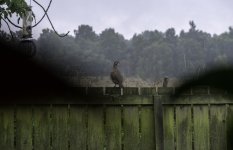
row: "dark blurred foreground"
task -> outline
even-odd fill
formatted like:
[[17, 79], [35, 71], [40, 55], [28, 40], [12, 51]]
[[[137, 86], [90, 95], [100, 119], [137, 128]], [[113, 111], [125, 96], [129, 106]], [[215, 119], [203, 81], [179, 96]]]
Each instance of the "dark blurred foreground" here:
[[[40, 64], [31, 58], [26, 56], [24, 53], [20, 53], [24, 50], [18, 48], [16, 44], [14, 43], [4, 41], [0, 41], [0, 67], [1, 71], [0, 76], [1, 89], [0, 96], [1, 103], [10, 103], [14, 104], [21, 103], [29, 103], [31, 104], [40, 102], [38, 103], [48, 103], [51, 97], [59, 98], [60, 97], [68, 97], [74, 100], [86, 100], [81, 96], [84, 94], [76, 90], [64, 80], [60, 78], [55, 74], [56, 70]], [[175, 99], [186, 90], [191, 87], [196, 86], [201, 86], [205, 85], [219, 89], [225, 91], [229, 94], [233, 94], [233, 88], [231, 87], [233, 84], [233, 68], [218, 68], [200, 76], [192, 80], [188, 81], [179, 89], [174, 98]], [[231, 143], [233, 136], [233, 127], [228, 127], [228, 132], [227, 136], [228, 144]], [[233, 146], [229, 145], [228, 149]], [[101, 103], [101, 101], [98, 102]]]
[[27, 96], [27, 99], [34, 98], [30, 100], [30, 103], [36, 103], [35, 99], [40, 97], [42, 101], [44, 100], [47, 101], [46, 99], [42, 99], [44, 97], [55, 96], [59, 97], [60, 96], [77, 96], [80, 94], [73, 90], [72, 86], [62, 79], [55, 74], [57, 70], [39, 63], [31, 57], [24, 53], [24, 49], [18, 47], [18, 43], [14, 42], [7, 41], [1, 40], [0, 43], [0, 67], [1, 71], [0, 76], [1, 89], [0, 94], [0, 98], [1, 102], [5, 103], [14, 102], [20, 103], [20, 101], [24, 101]]

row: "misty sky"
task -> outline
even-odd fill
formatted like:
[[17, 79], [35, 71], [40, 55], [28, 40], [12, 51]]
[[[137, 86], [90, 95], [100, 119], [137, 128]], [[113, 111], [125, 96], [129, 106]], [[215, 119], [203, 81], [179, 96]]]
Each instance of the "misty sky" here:
[[[219, 34], [228, 30], [228, 26], [233, 26], [233, 0], [70, 0], [66, 1], [62, 0], [53, 0], [53, 2], [48, 13], [54, 25], [58, 32], [63, 33], [69, 30], [73, 35], [73, 30], [78, 28], [79, 25], [86, 24], [92, 26], [95, 32], [99, 33], [105, 29], [112, 27], [118, 32], [124, 35], [128, 39], [132, 37], [134, 33], [140, 33], [146, 30], [155, 30], [164, 31], [170, 27], [174, 27], [178, 34], [182, 28], [186, 31], [190, 28], [188, 22], [193, 19], [196, 24], [198, 29], [214, 34], [213, 33]], [[44, 19], [42, 23], [32, 30], [36, 39], [43, 28], [51, 27], [47, 19]], [[32, 2], [33, 10], [37, 17], [37, 21], [42, 16], [43, 12], [37, 5]], [[46, 8], [50, 0], [37, 0], [44, 5]], [[27, 0], [28, 4], [29, 0]]]

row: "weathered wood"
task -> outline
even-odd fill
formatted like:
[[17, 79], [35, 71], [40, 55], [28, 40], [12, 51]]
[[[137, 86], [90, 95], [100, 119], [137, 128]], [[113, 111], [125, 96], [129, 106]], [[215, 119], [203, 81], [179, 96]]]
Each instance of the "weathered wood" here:
[[115, 104], [120, 105], [153, 105], [153, 101], [152, 96], [138, 96], [132, 95], [134, 96], [127, 96], [115, 97], [112, 102], [110, 101], [105, 103], [105, 104], [110, 105], [117, 105]]
[[115, 96], [111, 96], [107, 95], [109, 96], [95, 96], [78, 98], [64, 99], [66, 98], [53, 98], [51, 101], [42, 101], [44, 102], [40, 103], [40, 99], [37, 99], [38, 102], [34, 102], [37, 103], [34, 105], [47, 104], [51, 104], [51, 102], [53, 100], [52, 104], [65, 105], [69, 104], [88, 105], [140, 105], [138, 104], [145, 105], [153, 105], [153, 101], [152, 96], [147, 96], [131, 95]]
[[19, 106], [19, 104], [16, 109], [17, 109], [16, 112], [16, 149], [19, 150], [31, 150], [33, 148], [32, 141], [33, 141], [32, 136], [32, 128], [33, 130], [32, 123], [32, 107], [28, 105], [23, 105]]
[[104, 119], [103, 107], [101, 106], [92, 106], [88, 107], [88, 143], [88, 150], [99, 150], [104, 149], [104, 141], [105, 137], [104, 132]]
[[139, 145], [139, 116], [138, 107], [130, 106], [125, 106], [123, 112], [123, 126], [124, 136], [123, 138], [124, 150], [129, 150], [133, 149], [134, 150], [138, 150], [140, 148]]
[[126, 87], [128, 88], [124, 88], [123, 91], [123, 95], [139, 95], [138, 88], [136, 87]]
[[175, 148], [175, 141], [174, 143], [175, 139], [175, 131], [174, 126], [175, 128], [174, 112], [174, 107], [172, 106], [164, 106], [163, 111], [163, 124], [164, 130], [163, 128], [164, 133], [163, 131], [164, 139], [164, 149], [167, 150], [174, 150]]
[[190, 88], [182, 89], [182, 93], [180, 93], [180, 89], [181, 91], [180, 87], [175, 87], [175, 94], [179, 94], [178, 93], [181, 95], [191, 95], [192, 93], [192, 89]]
[[164, 150], [163, 143], [163, 138], [164, 140], [163, 135], [163, 108], [161, 99], [160, 95], [158, 98], [158, 96], [154, 96], [153, 98], [154, 104], [154, 120], [155, 124], [154, 122], [155, 128], [154, 126], [155, 130], [155, 138], [156, 150]]
[[210, 149], [213, 150], [225, 150], [227, 148], [226, 135], [226, 105], [211, 105], [210, 110]]
[[184, 105], [186, 106], [178, 105], [180, 106], [176, 106], [176, 130], [177, 148], [179, 150], [191, 150], [192, 148], [192, 126], [191, 105]]
[[69, 134], [70, 150], [86, 150], [87, 142], [87, 106], [83, 105], [70, 105], [70, 115], [68, 125], [69, 123]]
[[50, 106], [48, 105], [41, 105], [37, 106], [34, 106], [33, 109], [33, 115], [34, 133], [34, 150], [49, 150], [51, 149], [50, 144], [50, 135], [51, 127], [50, 112]]
[[106, 87], [106, 94], [109, 95], [121, 95], [121, 88], [117, 87]]
[[193, 108], [193, 113], [194, 131], [194, 150], [208, 150], [210, 149], [209, 132], [209, 114], [208, 105], [194, 105]]
[[104, 93], [103, 94], [104, 91], [102, 87], [91, 87], [87, 88], [87, 95], [93, 95], [94, 96], [103, 95]]
[[68, 105], [53, 105], [52, 108], [52, 116], [51, 121], [52, 131], [51, 136], [52, 134], [52, 149], [59, 150], [67, 150], [68, 148], [68, 129], [67, 125], [68, 119]]
[[232, 98], [230, 97], [219, 95], [206, 95], [190, 96], [184, 95], [179, 97], [174, 99], [175, 98], [167, 98], [167, 96], [164, 96], [162, 97], [163, 101], [162, 100], [163, 105], [168, 105], [179, 104], [177, 105], [194, 104], [204, 105], [213, 104], [233, 104]]
[[[32, 105], [18, 105], [16, 110], [15, 119], [15, 136], [14, 133], [14, 104], [6, 108], [4, 104], [0, 106], [0, 150], [15, 149], [32, 150], [52, 149], [56, 150], [95, 149], [114, 149], [118, 150], [145, 149], [167, 150], [172, 149], [182, 150], [183, 149], [205, 150], [212, 149], [232, 149], [233, 117], [233, 103], [232, 98], [225, 95], [190, 95], [182, 96], [175, 100], [166, 95], [155, 95], [153, 100], [152, 95], [144, 93], [144, 95], [130, 95], [136, 92], [135, 88], [128, 91], [128, 95], [100, 95], [94, 96], [86, 97], [80, 100], [76, 98], [66, 101], [65, 97], [53, 98], [54, 103], [52, 107], [48, 104], [43, 105], [39, 104]], [[226, 114], [225, 107], [226, 103], [230, 105]], [[146, 89], [146, 92], [151, 93], [150, 89]], [[97, 92], [102, 91], [97, 88]]]
[[3, 150], [13, 150], [14, 148], [14, 107], [9, 106], [5, 106], [3, 105], [1, 106], [0, 107], [0, 149]]
[[142, 89], [141, 87], [141, 95], [156, 95], [157, 93], [156, 88], [147, 87], [143, 87]]
[[121, 150], [122, 143], [121, 140], [122, 137], [121, 132], [121, 107], [119, 106], [110, 106], [106, 108], [106, 129], [105, 127], [106, 133], [106, 149], [109, 150]]
[[211, 87], [209, 87], [209, 91], [211, 95], [226, 95], [227, 93], [227, 91], [222, 89]]
[[195, 86], [197, 87], [192, 87], [192, 94], [195, 95], [208, 95], [209, 93], [209, 87], [207, 86]]
[[227, 108], [227, 117], [226, 128], [227, 132], [226, 136], [227, 140], [226, 139], [227, 143], [227, 150], [232, 150], [233, 148], [233, 141], [232, 143], [233, 135], [233, 105], [229, 105]]
[[158, 93], [158, 95], [170, 95], [174, 94], [175, 90], [175, 88], [171, 87], [158, 87], [157, 91]]
[[141, 109], [141, 132], [140, 145], [140, 149], [143, 150], [143, 149], [147, 150], [151, 150], [155, 149], [155, 136], [154, 115], [153, 106], [143, 106]]

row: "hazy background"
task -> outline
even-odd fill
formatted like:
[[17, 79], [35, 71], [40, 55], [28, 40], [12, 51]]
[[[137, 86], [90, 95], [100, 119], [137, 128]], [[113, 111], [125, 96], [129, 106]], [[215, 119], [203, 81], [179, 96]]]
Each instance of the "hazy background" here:
[[[91, 0], [79, 1], [75, 0], [63, 1], [54, 0], [48, 12], [56, 30], [60, 33], [70, 32], [69, 36], [64, 38], [60, 38], [55, 34], [46, 18], [37, 26], [33, 30], [33, 37], [37, 46], [37, 54], [35, 58], [46, 64], [59, 68], [64, 71], [58, 73], [64, 76], [69, 77], [75, 82], [81, 82], [80, 79], [89, 76], [88, 84], [93, 81], [107, 80], [108, 85], [113, 86], [109, 78], [113, 62], [116, 60], [120, 61], [120, 69], [126, 80], [131, 79], [137, 82], [142, 82], [146, 81], [152, 85], [157, 84], [166, 76], [172, 81], [181, 80], [192, 75], [198, 76], [211, 68], [220, 66], [228, 67], [232, 65], [233, 55], [233, 21], [233, 1], [229, 0], [136, 0], [129, 0], [125, 1], [121, 0]], [[38, 21], [44, 12], [31, 0], [32, 7]], [[50, 1], [38, 1], [46, 8]], [[8, 31], [4, 23], [2, 28], [4, 32]], [[16, 16], [11, 19], [16, 22]], [[20, 35], [20, 31], [15, 34]], [[14, 32], [17, 29], [12, 28]], [[26, 1], [30, 4], [30, 0]]]
[[[233, 16], [233, 0], [84, 0], [68, 0], [70, 1], [53, 0], [51, 7], [48, 13], [52, 20], [56, 29], [60, 32], [72, 31], [82, 24], [87, 24], [93, 27], [97, 34], [109, 27], [113, 28], [118, 32], [124, 35], [125, 39], [129, 39], [136, 33], [140, 33], [146, 30], [152, 30], [156, 29], [160, 31], [164, 31], [169, 28], [174, 27], [178, 33], [183, 29], [187, 31], [189, 27], [187, 23], [190, 20], [194, 20], [197, 25], [198, 23], [198, 28], [212, 34], [219, 34], [225, 31], [232, 24]], [[39, 34], [43, 28], [51, 27], [50, 25], [46, 18], [45, 18], [41, 24], [34, 28], [34, 37], [38, 38]], [[35, 3], [31, 2], [31, 4], [36, 15], [37, 21], [43, 15], [43, 11]], [[50, 0], [44, 0], [39, 2], [46, 8]], [[26, 0], [29, 5], [31, 0]]]

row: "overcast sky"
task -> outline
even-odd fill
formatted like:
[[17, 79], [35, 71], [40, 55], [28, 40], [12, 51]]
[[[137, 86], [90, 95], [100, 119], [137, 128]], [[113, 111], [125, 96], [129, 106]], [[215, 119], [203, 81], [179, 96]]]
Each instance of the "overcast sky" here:
[[[60, 0], [53, 0], [53, 2], [48, 13], [54, 25], [58, 32], [63, 33], [69, 30], [73, 35], [73, 30], [78, 28], [79, 25], [84, 24], [92, 26], [95, 32], [99, 33], [107, 28], [113, 28], [118, 32], [124, 35], [128, 40], [136, 33], [140, 33], [146, 30], [155, 30], [164, 31], [170, 27], [174, 27], [178, 34], [183, 28], [186, 32], [189, 28], [188, 22], [193, 19], [196, 24], [198, 29], [214, 34], [213, 33], [219, 34], [228, 30], [228, 26], [233, 26], [233, 0], [66, 0], [68, 1]], [[41, 29], [51, 27], [47, 19], [45, 18], [42, 23], [32, 30], [35, 38], [39, 36]], [[42, 16], [43, 12], [37, 5], [32, 2], [33, 10], [38, 20]], [[44, 5], [46, 8], [50, 0], [37, 0]], [[29, 0], [27, 0], [28, 4]]]

